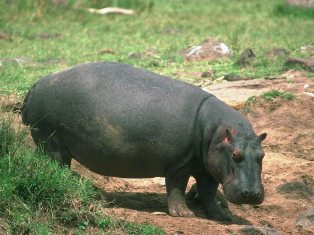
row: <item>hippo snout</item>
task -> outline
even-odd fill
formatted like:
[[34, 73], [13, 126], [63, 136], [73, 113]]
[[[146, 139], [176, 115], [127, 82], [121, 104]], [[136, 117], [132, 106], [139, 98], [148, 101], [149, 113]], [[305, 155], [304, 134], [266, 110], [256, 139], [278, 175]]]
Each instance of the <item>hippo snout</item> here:
[[240, 194], [240, 197], [243, 202], [240, 204], [250, 204], [257, 205], [262, 203], [264, 199], [264, 190], [262, 185], [257, 189], [247, 189], [243, 190]]
[[256, 205], [261, 204], [264, 200], [264, 189], [262, 184], [259, 185], [251, 188], [247, 188], [239, 187], [239, 185], [233, 184], [229, 184], [228, 186], [224, 187], [224, 193], [228, 201], [229, 201], [235, 204], [249, 204]]

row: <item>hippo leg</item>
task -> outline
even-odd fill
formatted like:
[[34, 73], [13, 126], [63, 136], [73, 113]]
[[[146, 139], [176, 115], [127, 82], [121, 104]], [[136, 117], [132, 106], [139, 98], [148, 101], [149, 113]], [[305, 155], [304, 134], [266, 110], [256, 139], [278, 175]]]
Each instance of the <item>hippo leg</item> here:
[[185, 192], [189, 176], [188, 174], [184, 174], [183, 175], [181, 171], [179, 172], [173, 173], [170, 175], [166, 175], [166, 184], [167, 194], [169, 213], [171, 216], [190, 217], [194, 217], [194, 213], [190, 210], [188, 208], [186, 204], [185, 197]]
[[32, 128], [31, 130], [31, 134], [34, 141], [37, 146], [37, 149], [43, 150], [45, 154], [46, 154], [54, 160], [58, 162], [61, 166], [66, 166], [70, 167], [71, 163], [71, 154], [67, 147], [64, 145], [57, 135], [53, 132], [48, 132], [51, 134], [49, 134], [42, 132], [37, 128]]
[[218, 182], [215, 181], [212, 177], [207, 174], [203, 173], [204, 174], [199, 174], [194, 176], [196, 180], [197, 186], [197, 191], [198, 191], [201, 203], [208, 217], [212, 219], [223, 221], [230, 221], [232, 220], [231, 216], [221, 209], [221, 208], [218, 204], [215, 199], [218, 187]]

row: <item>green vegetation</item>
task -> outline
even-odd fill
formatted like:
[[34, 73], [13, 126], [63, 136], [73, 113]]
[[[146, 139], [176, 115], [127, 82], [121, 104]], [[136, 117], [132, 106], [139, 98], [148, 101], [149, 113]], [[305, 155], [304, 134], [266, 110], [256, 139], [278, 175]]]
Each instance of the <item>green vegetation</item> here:
[[265, 100], [273, 100], [277, 98], [281, 98], [287, 100], [291, 100], [295, 99], [295, 95], [293, 93], [287, 92], [283, 92], [276, 90], [270, 90], [272, 91], [264, 92], [265, 93], [261, 94], [261, 98]]
[[60, 167], [57, 163], [49, 160], [48, 157], [41, 153], [35, 152], [22, 144], [25, 140], [26, 134], [22, 131], [16, 133], [9, 121], [1, 117], [0, 122], [0, 214], [0, 233], [17, 234], [60, 234], [67, 231], [77, 232], [82, 231], [106, 234], [111, 234], [112, 231], [119, 231], [125, 234], [164, 234], [162, 230], [146, 224], [134, 224], [104, 216], [101, 210], [105, 205], [105, 201], [100, 192], [97, 192], [89, 180], [73, 175], [70, 169]]
[[273, 90], [268, 91], [261, 94], [260, 97], [252, 96], [248, 98], [244, 104], [244, 107], [246, 112], [250, 112], [251, 111], [250, 107], [260, 102], [267, 101], [273, 101], [277, 99], [281, 99], [289, 101], [295, 99], [296, 97], [293, 93], [287, 92], [282, 92], [278, 90], [273, 89]]
[[[208, 71], [210, 69], [215, 71], [214, 77], [220, 77], [226, 74], [231, 73], [255, 78], [276, 75], [283, 72], [285, 56], [270, 58], [265, 56], [265, 52], [273, 48], [284, 48], [289, 51], [291, 56], [306, 56], [299, 48], [313, 43], [314, 29], [314, 23], [311, 13], [297, 14], [292, 11], [300, 12], [304, 9], [287, 9], [283, 4], [283, 0], [241, 0], [237, 1], [221, 0], [199, 0], [196, 5], [194, 1], [180, 0], [168, 1], [136, 0], [132, 1], [118, 0], [95, 0], [91, 1], [81, 0], [59, 1], [65, 3], [57, 5], [45, 0], [16, 0], [10, 1], [0, 0], [0, 28], [7, 36], [8, 40], [1, 40], [0, 60], [2, 65], [0, 69], [0, 93], [16, 93], [22, 96], [31, 85], [42, 76], [71, 66], [89, 61], [116, 61], [130, 64], [173, 77], [180, 77], [176, 74]], [[201, 61], [188, 63], [180, 55], [181, 50], [198, 44], [208, 37], [218, 38], [224, 41], [233, 51], [233, 57], [216, 62]], [[116, 6], [134, 9], [137, 13], [131, 16], [125, 15], [107, 15], [103, 16], [89, 13], [85, 10], [89, 7], [105, 7]], [[245, 68], [237, 67], [234, 63], [242, 51], [249, 47], [253, 48], [257, 57], [252, 65]], [[134, 57], [128, 55], [133, 52], [144, 52], [152, 48], [156, 50], [152, 56]], [[200, 78], [193, 76], [187, 82], [195, 82]], [[13, 58], [19, 58], [18, 62]]]

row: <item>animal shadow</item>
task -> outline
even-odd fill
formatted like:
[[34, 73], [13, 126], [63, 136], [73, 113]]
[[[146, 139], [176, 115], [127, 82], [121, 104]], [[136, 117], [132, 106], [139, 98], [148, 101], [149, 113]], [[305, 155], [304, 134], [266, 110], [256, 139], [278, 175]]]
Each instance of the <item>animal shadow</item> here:
[[[106, 206], [112, 208], [124, 208], [131, 209], [139, 211], [143, 211], [151, 213], [156, 212], [162, 212], [168, 214], [167, 197], [165, 193], [148, 193], [140, 192], [142, 193], [134, 192], [104, 192], [103, 190], [102, 194], [107, 200], [110, 203]], [[199, 218], [208, 219], [200, 203], [197, 199], [192, 199], [187, 196], [187, 203], [190, 209], [194, 212], [196, 217]], [[251, 225], [251, 222], [241, 217], [232, 214], [229, 208], [224, 208], [222, 205], [222, 209], [226, 211], [232, 217], [232, 221], [216, 221], [223, 224], [232, 224]]]

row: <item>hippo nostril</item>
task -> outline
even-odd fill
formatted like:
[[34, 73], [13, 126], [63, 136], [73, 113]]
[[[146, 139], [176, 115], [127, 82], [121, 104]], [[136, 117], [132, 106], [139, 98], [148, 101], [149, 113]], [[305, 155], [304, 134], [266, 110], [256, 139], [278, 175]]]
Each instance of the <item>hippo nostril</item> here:
[[246, 191], [243, 191], [242, 195], [245, 197], [249, 197], [250, 195], [250, 194], [248, 190], [244, 190]]

